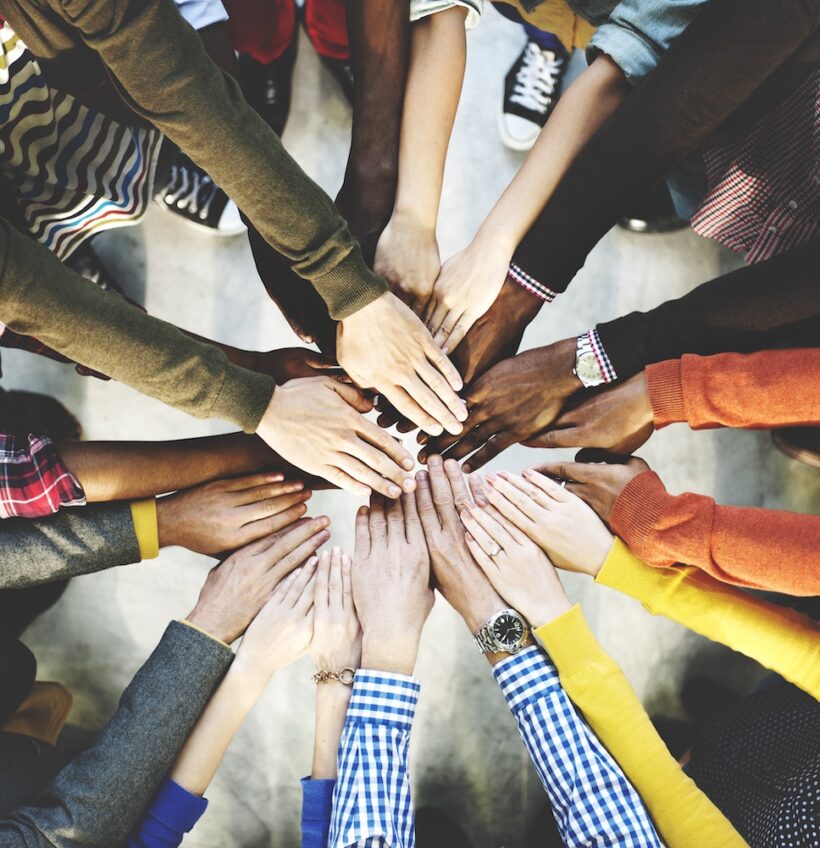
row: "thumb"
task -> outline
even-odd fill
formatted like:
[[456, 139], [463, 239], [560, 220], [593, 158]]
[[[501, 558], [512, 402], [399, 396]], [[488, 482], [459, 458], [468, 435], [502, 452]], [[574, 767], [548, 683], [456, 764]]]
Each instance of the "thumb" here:
[[372, 401], [368, 398], [358, 389], [351, 385], [339, 382], [333, 382], [331, 388], [347, 403], [361, 413], [366, 413], [371, 411], [373, 407]]

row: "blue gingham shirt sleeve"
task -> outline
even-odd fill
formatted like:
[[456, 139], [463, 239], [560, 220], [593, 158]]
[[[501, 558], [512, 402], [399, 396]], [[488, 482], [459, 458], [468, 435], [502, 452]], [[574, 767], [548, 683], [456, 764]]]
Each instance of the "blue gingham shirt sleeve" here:
[[415, 843], [414, 822], [408, 771], [408, 752], [411, 728], [420, 689], [420, 682], [408, 676], [378, 671], [360, 670], [356, 675], [338, 755], [338, 776], [333, 796], [333, 814], [328, 845], [332, 848], [413, 848]]
[[530, 647], [496, 665], [492, 671], [516, 720], [523, 740], [549, 798], [561, 837], [568, 848], [586, 848], [590, 846], [649, 848], [662, 848], [662, 844], [638, 793], [577, 711], [561, 686], [557, 672], [544, 653], [538, 647]]

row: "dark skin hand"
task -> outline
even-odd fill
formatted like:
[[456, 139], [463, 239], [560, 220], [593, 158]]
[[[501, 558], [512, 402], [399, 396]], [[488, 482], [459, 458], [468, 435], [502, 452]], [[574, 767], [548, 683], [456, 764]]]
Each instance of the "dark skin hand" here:
[[647, 463], [641, 458], [608, 453], [604, 451], [586, 449], [578, 452], [575, 462], [565, 462], [549, 463], [535, 467], [537, 472], [556, 479], [569, 481], [565, 488], [582, 499], [609, 525], [612, 509], [618, 497], [631, 480], [640, 474], [651, 470]]
[[460, 460], [477, 451], [464, 466], [465, 473], [476, 470], [509, 446], [526, 441], [545, 430], [554, 420], [570, 396], [581, 388], [582, 384], [572, 372], [575, 360], [576, 341], [571, 337], [548, 346], [527, 351], [497, 364], [467, 389], [466, 400], [470, 414], [464, 425], [465, 436], [446, 435], [429, 441], [418, 457], [423, 463], [429, 454], [443, 452], [445, 457]]
[[653, 416], [645, 374], [642, 372], [623, 383], [599, 392], [577, 405], [562, 412], [545, 432], [525, 442], [528, 447], [579, 447], [604, 449], [617, 454], [631, 454], [646, 442], [654, 431]]

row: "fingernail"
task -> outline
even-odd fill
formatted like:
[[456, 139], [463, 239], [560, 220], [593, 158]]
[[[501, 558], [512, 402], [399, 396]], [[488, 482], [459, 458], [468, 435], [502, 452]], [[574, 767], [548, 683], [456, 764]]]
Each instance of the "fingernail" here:
[[469, 413], [466, 406], [461, 406], [457, 414], [457, 418], [461, 421], [465, 421], [468, 417]]
[[492, 484], [494, 483], [496, 479], [497, 479], [495, 474], [493, 473], [486, 473], [483, 479], [488, 482]]
[[314, 338], [311, 336], [306, 336], [305, 338], [305, 342], [308, 343], [312, 343], [314, 342]]
[[412, 477], [404, 480], [403, 483], [403, 487], [404, 491], [409, 493], [414, 491], [416, 487], [415, 481]]
[[397, 486], [393, 485], [388, 487], [388, 496], [394, 499], [400, 497], [402, 490]]
[[465, 531], [465, 540], [469, 542], [473, 542], [475, 541], [471, 534], [467, 531], [466, 533]]
[[317, 520], [318, 524], [323, 527], [326, 527], [330, 525], [330, 521], [329, 517], [325, 516], [320, 516]]
[[441, 347], [441, 350], [443, 354], [448, 355], [450, 351], [448, 347], [446, 345]]
[[402, 465], [406, 470], [410, 470], [414, 467], [414, 463], [411, 457], [407, 457], [402, 461]]
[[279, 472], [268, 475], [268, 480], [272, 482], [280, 482], [284, 480], [284, 474]]
[[417, 473], [417, 480], [422, 481], [422, 482], [427, 481], [428, 477], [428, 472], [424, 471], [421, 471]]
[[422, 452], [420, 452], [418, 456], [418, 461], [422, 463], [427, 463], [428, 459], [428, 457], [426, 453]]
[[458, 468], [458, 464], [456, 460], [450, 458], [444, 461], [444, 467], [447, 469], [454, 470]]
[[463, 426], [459, 423], [455, 424], [448, 425], [447, 429], [450, 434], [455, 435], [460, 434], [463, 430]]
[[331, 554], [327, 551], [323, 551], [321, 554], [321, 559], [324, 560], [328, 559], [330, 555]]
[[504, 471], [498, 471], [498, 476], [505, 480], [509, 480], [510, 476], [508, 472]]
[[533, 474], [532, 470], [528, 469], [527, 469], [522, 472], [522, 476], [526, 478], [530, 478], [534, 475]]
[[317, 537], [320, 543], [322, 543], [330, 538], [330, 533], [325, 530], [323, 530]]
[[435, 424], [427, 428], [428, 433], [433, 436], [438, 436], [442, 435], [443, 431], [443, 427], [439, 424]]
[[422, 445], [426, 444], [429, 440], [429, 436], [421, 431], [417, 437], [417, 443]]
[[430, 457], [428, 461], [429, 466], [433, 467], [437, 467], [441, 465], [442, 461], [441, 456], [436, 454]]
[[372, 490], [369, 487], [363, 486], [359, 490], [359, 494], [363, 497], [368, 497], [372, 494]]
[[366, 506], [361, 506], [358, 510], [358, 514], [359, 516], [363, 516], [367, 515], [368, 509]]
[[301, 491], [304, 487], [304, 483], [299, 481], [291, 484], [287, 487], [287, 491], [290, 493]]
[[333, 555], [337, 555], [341, 553], [341, 548], [338, 546], [334, 546], [332, 550]]
[[469, 463], [465, 463], [463, 466], [463, 471], [468, 474], [472, 472], [472, 467]]

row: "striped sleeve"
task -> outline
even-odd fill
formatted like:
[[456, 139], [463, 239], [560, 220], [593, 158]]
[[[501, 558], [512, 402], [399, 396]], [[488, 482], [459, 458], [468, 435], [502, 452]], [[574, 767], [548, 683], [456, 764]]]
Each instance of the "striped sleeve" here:
[[410, 733], [420, 689], [418, 681], [405, 675], [363, 670], [357, 672], [340, 746], [338, 761], [338, 776], [333, 796], [333, 814], [328, 848], [412, 848], [415, 844], [414, 820], [408, 772], [408, 753]]
[[63, 463], [51, 439], [41, 436], [30, 435], [23, 437], [7, 434], [0, 434], [0, 519], [13, 518], [37, 518], [58, 512], [61, 507], [81, 506], [86, 503], [85, 494], [78, 480]]
[[661, 843], [640, 797], [618, 766], [576, 710], [561, 686], [557, 672], [544, 653], [536, 647], [530, 647], [496, 665], [493, 673], [517, 722], [521, 736], [549, 798], [562, 839], [568, 848], [582, 848], [605, 845], [609, 848], [661, 848]]

